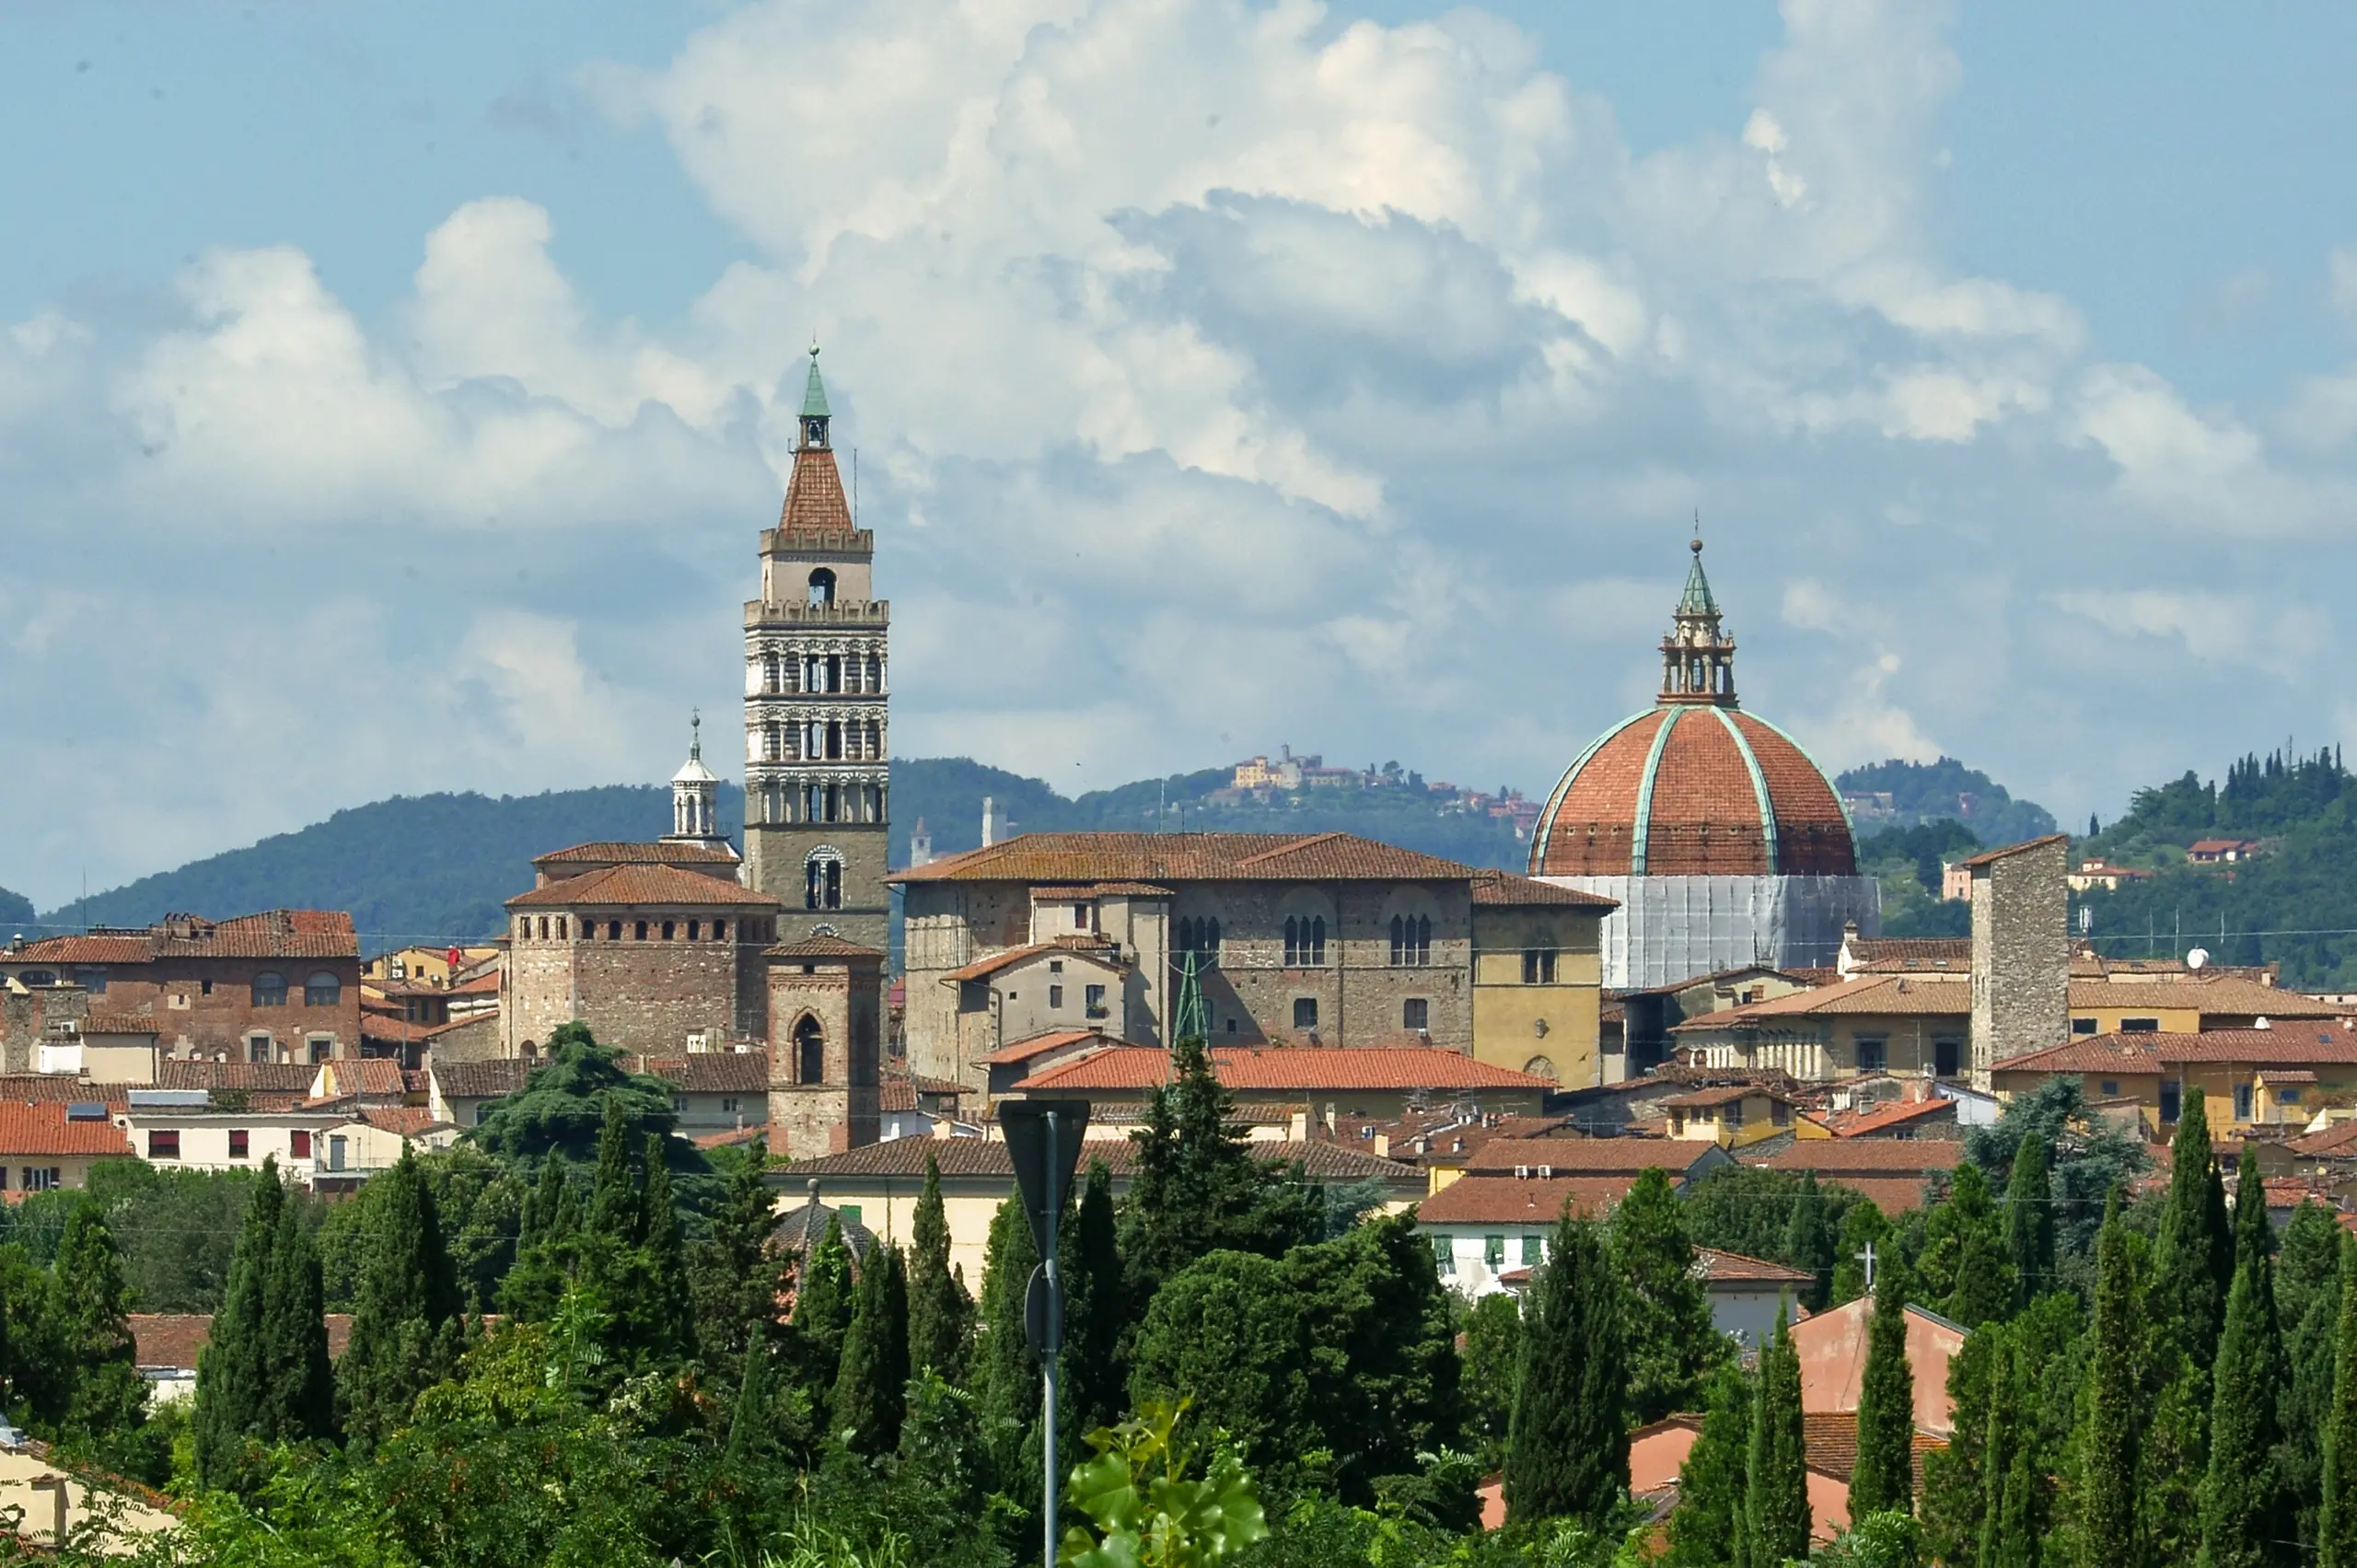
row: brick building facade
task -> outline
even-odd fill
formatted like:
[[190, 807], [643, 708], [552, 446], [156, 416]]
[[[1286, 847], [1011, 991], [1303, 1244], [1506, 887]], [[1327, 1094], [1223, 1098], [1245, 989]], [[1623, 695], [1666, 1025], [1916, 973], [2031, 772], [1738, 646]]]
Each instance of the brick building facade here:
[[276, 910], [218, 922], [178, 913], [144, 929], [99, 928], [86, 935], [52, 937], [0, 949], [0, 978], [10, 982], [0, 1062], [9, 1073], [31, 1070], [43, 1040], [61, 1038], [93, 1015], [117, 1025], [151, 1021], [162, 1053], [260, 1062], [317, 1062], [361, 1054], [359, 945], [350, 915], [337, 911]]
[[878, 1140], [883, 952], [834, 937], [812, 936], [772, 948], [764, 955], [772, 1028], [768, 1099], [772, 1153], [802, 1159], [872, 1144]]

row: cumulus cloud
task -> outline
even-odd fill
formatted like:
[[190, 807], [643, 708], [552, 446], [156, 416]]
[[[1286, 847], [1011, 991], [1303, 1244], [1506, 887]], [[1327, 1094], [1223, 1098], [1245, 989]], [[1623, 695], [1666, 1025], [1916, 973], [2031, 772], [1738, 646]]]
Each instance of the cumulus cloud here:
[[[1965, 84], [1944, 6], [1791, 0], [1739, 125], [1638, 156], [1586, 87], [1541, 69], [1533, 40], [1472, 9], [1393, 26], [1337, 21], [1311, 0], [880, 0], [865, 7], [774, 0], [718, 14], [657, 67], [583, 66], [599, 110], [657, 136], [750, 252], [653, 327], [599, 308], [555, 263], [552, 218], [529, 192], [482, 192], [422, 237], [412, 288], [383, 321], [363, 320], [294, 248], [208, 251], [169, 280], [166, 319], [125, 329], [54, 307], [0, 328], [0, 497], [25, 524], [24, 571], [0, 582], [0, 672], [123, 721], [0, 784], [21, 819], [51, 822], [0, 875], [53, 902], [105, 820], [96, 879], [118, 879], [401, 788], [524, 788], [668, 774], [688, 703], [723, 712], [737, 689], [736, 609], [753, 579], [753, 532], [773, 517], [807, 345], [816, 333], [896, 621], [896, 746], [904, 756], [964, 752], [1076, 787], [1210, 762], [1278, 740], [1541, 788], [1595, 729], [1648, 698], [1694, 512], [1742, 653], [1742, 691], [1832, 764], [1950, 749], [2061, 810], [2112, 806], [2154, 755], [2212, 763], [2212, 726], [2154, 716], [2133, 691], [2242, 682], [2234, 708], [2270, 734], [2309, 696], [2293, 666], [2340, 650], [2330, 620], [2295, 613], [2303, 654], [2275, 656], [2263, 583], [2286, 540], [2338, 553], [2357, 401], [2324, 377], [2271, 410], [2196, 407], [2152, 368], [2105, 360], [2074, 301], [1954, 266], [1937, 222], [1944, 113]], [[94, 581], [71, 564], [94, 544], [144, 570]]]

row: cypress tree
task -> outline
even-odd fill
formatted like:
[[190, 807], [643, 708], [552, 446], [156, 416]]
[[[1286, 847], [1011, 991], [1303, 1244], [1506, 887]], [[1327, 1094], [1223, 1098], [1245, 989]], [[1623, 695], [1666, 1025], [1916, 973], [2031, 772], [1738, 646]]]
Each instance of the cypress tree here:
[[1880, 1511], [1913, 1512], [1914, 1492], [1912, 1451], [1915, 1423], [1913, 1376], [1907, 1353], [1907, 1283], [1903, 1263], [1895, 1257], [1879, 1266], [1869, 1326], [1867, 1355], [1857, 1409], [1857, 1456], [1851, 1485], [1850, 1510], [1853, 1521]]
[[1091, 1431], [1119, 1423], [1125, 1411], [1127, 1374], [1120, 1351], [1130, 1319], [1109, 1170], [1102, 1159], [1090, 1159], [1074, 1223], [1059, 1236], [1071, 1235], [1070, 1256], [1063, 1260], [1067, 1280], [1066, 1352], [1062, 1359], [1063, 1388], [1069, 1395], [1070, 1429], [1075, 1440]]
[[643, 1211], [629, 1145], [628, 1125], [620, 1098], [608, 1098], [601, 1128], [587, 1217], [587, 1232], [617, 1253], [639, 1242], [638, 1224]]
[[[266, 1376], [265, 1438], [292, 1443], [330, 1440], [333, 1435], [335, 1387], [326, 1334], [322, 1267], [313, 1239], [304, 1229], [294, 1205], [280, 1203], [277, 1236], [268, 1260], [268, 1278], [263, 1305], [263, 1369]], [[276, 1184], [273, 1175], [264, 1185]]]
[[2214, 1365], [2208, 1471], [2201, 1489], [2201, 1568], [2267, 1568], [2297, 1561], [2290, 1504], [2280, 1471], [2278, 1397], [2287, 1372], [2273, 1296], [2270, 1228], [2254, 1148], [2246, 1143], [2239, 1175], [2235, 1221], [2236, 1267]]
[[2025, 1134], [2017, 1146], [2004, 1201], [2004, 1242], [2014, 1278], [2016, 1307], [2023, 1306], [2052, 1286], [2056, 1248], [2054, 1213], [2046, 1142], [2034, 1130]]
[[2076, 1447], [2075, 1524], [2079, 1560], [2084, 1568], [2142, 1568], [2143, 1559], [2138, 1516], [2139, 1440], [2144, 1418], [2139, 1304], [2141, 1282], [2137, 1256], [2121, 1218], [2121, 1194], [2113, 1191], [2098, 1241], [2095, 1312], [2080, 1408]]
[[2215, 1164], [2206, 1118], [2206, 1098], [2198, 1089], [2187, 1095], [2172, 1146], [2171, 1183], [2155, 1239], [2150, 1311], [2167, 1327], [2177, 1349], [2199, 1365], [2207, 1365], [2220, 1333], [2227, 1291], [2234, 1270], [2234, 1238], [2227, 1221], [2223, 1181]]
[[2282, 1455], [2284, 1482], [2296, 1503], [2299, 1539], [2312, 1547], [2317, 1539], [2325, 1429], [2329, 1418], [2340, 1301], [2340, 1267], [2343, 1234], [2333, 1212], [2321, 1203], [2310, 1199], [2300, 1203], [2283, 1232], [2275, 1267], [2275, 1293], [2291, 1375], [2280, 1408], [2285, 1440]]
[[1845, 1212], [1840, 1232], [1829, 1300], [1830, 1306], [1843, 1305], [1865, 1294], [1864, 1254], [1870, 1245], [1875, 1249], [1877, 1261], [1896, 1256], [1891, 1224], [1874, 1202], [1860, 1196]]
[[337, 1372], [336, 1403], [341, 1424], [354, 1448], [365, 1453], [405, 1423], [417, 1394], [448, 1374], [461, 1347], [463, 1330], [456, 1275], [442, 1237], [437, 1208], [412, 1149], [406, 1146], [397, 1166], [375, 1180], [364, 1264], [350, 1340]]
[[924, 1185], [913, 1215], [909, 1295], [909, 1358], [911, 1374], [932, 1369], [948, 1378], [962, 1375], [966, 1364], [971, 1307], [949, 1266], [949, 1237], [935, 1156], [927, 1153]]
[[733, 1405], [726, 1452], [727, 1471], [742, 1476], [758, 1462], [766, 1446], [772, 1397], [770, 1354], [764, 1327], [756, 1322], [750, 1330], [742, 1355], [742, 1370], [737, 1394]]
[[777, 1224], [773, 1196], [765, 1178], [768, 1164], [765, 1140], [756, 1139], [728, 1174], [722, 1198], [711, 1219], [711, 1243], [698, 1249], [692, 1277], [698, 1309], [698, 1342], [707, 1356], [730, 1368], [746, 1353], [757, 1330], [766, 1344], [773, 1342], [785, 1274], [769, 1242]]
[[1746, 1466], [1746, 1493], [1741, 1562], [1754, 1568], [1779, 1568], [1789, 1559], [1806, 1559], [1813, 1517], [1806, 1489], [1806, 1457], [1798, 1358], [1784, 1314], [1780, 1309], [1771, 1341], [1762, 1349]]
[[1814, 1170], [1805, 1172], [1787, 1225], [1783, 1245], [1784, 1260], [1791, 1267], [1810, 1272], [1814, 1279], [1805, 1294], [1805, 1301], [1812, 1312], [1822, 1310], [1829, 1295], [1834, 1265], [1833, 1242], [1823, 1199]]
[[69, 1444], [108, 1446], [134, 1431], [145, 1420], [145, 1384], [137, 1372], [135, 1348], [128, 1318], [128, 1289], [123, 1280], [118, 1246], [98, 1202], [86, 1196], [72, 1210], [62, 1235], [53, 1265], [56, 1345], [70, 1382], [69, 1397], [58, 1423], [60, 1436]]
[[1021, 1456], [1040, 1414], [1041, 1398], [1039, 1370], [1025, 1339], [1024, 1302], [1030, 1277], [1039, 1261], [1036, 1247], [1017, 1198], [1010, 1196], [995, 1213], [989, 1236], [970, 1386], [992, 1485], [996, 1490], [1010, 1490], [1021, 1484]]
[[525, 1321], [545, 1321], [552, 1316], [571, 1278], [578, 1250], [580, 1217], [579, 1205], [562, 1156], [552, 1154], [543, 1161], [536, 1184], [522, 1206], [516, 1261], [500, 1286], [499, 1300], [503, 1312]]
[[635, 1226], [644, 1242], [637, 1250], [638, 1265], [632, 1272], [632, 1338], [638, 1352], [653, 1365], [671, 1367], [696, 1355], [695, 1316], [683, 1241], [665, 1155], [665, 1136], [652, 1133], [645, 1142], [642, 1209]]
[[1987, 1424], [1980, 1458], [1984, 1492], [1980, 1536], [1977, 1554], [1978, 1568], [2037, 1568], [2040, 1547], [2029, 1457], [2034, 1445], [2025, 1426], [2035, 1415], [2022, 1408], [2023, 1389], [2013, 1337], [2002, 1329], [1992, 1330]]
[[2357, 1568], [2357, 1263], [2351, 1255], [2356, 1249], [2343, 1248], [2341, 1257], [2333, 1378], [2329, 1409], [2324, 1424], [2322, 1492], [2317, 1535], [2318, 1568]]
[[843, 1340], [853, 1314], [852, 1259], [836, 1212], [829, 1211], [824, 1230], [815, 1248], [809, 1248], [806, 1235], [806, 1253], [798, 1272], [794, 1320], [806, 1357], [804, 1377], [821, 1405], [830, 1399], [837, 1377]]
[[1741, 1542], [1746, 1515], [1746, 1467], [1753, 1419], [1751, 1378], [1737, 1363], [1726, 1362], [1713, 1375], [1701, 1428], [1679, 1469], [1677, 1506], [1669, 1520], [1670, 1548], [1667, 1560], [1674, 1568], [1719, 1568], [1735, 1561]]
[[1969, 1329], [2004, 1318], [2012, 1307], [2014, 1295], [2002, 1224], [1983, 1172], [1968, 1160], [1956, 1167], [1948, 1200], [1934, 1206], [1925, 1220], [1920, 1274], [1926, 1299], [1936, 1304], [1935, 1309]]
[[1539, 1270], [1525, 1311], [1520, 1383], [1510, 1430], [1503, 1488], [1509, 1511], [1516, 1519], [1571, 1518], [1600, 1531], [1629, 1482], [1628, 1365], [1623, 1339], [1627, 1298], [1596, 1225], [1573, 1216], [1567, 1208], [1555, 1228], [1550, 1259]]
[[848, 1449], [875, 1458], [892, 1452], [898, 1446], [909, 1372], [909, 1305], [906, 1276], [899, 1249], [879, 1244], [871, 1248], [861, 1267], [853, 1315], [843, 1342], [841, 1366], [832, 1399], [833, 1430]]
[[207, 1344], [200, 1353], [195, 1397], [191, 1415], [191, 1434], [198, 1481], [207, 1488], [245, 1490], [251, 1481], [248, 1458], [251, 1444], [269, 1441], [265, 1414], [269, 1400], [264, 1320], [271, 1272], [271, 1255], [279, 1237], [279, 1214], [287, 1207], [273, 1156], [267, 1156], [244, 1217], [233, 1255], [220, 1310], [214, 1315]]
[[1648, 1167], [1615, 1211], [1608, 1224], [1611, 1264], [1630, 1292], [1626, 1343], [1631, 1418], [1640, 1425], [1690, 1407], [1711, 1365], [1726, 1355], [1730, 1342], [1714, 1329], [1707, 1295], [1694, 1268], [1694, 1254], [1681, 1206], [1662, 1170]]
[[1984, 1328], [1969, 1334], [1950, 1362], [1947, 1384], [1951, 1406], [1952, 1436], [1947, 1447], [1925, 1455], [1923, 1493], [1920, 1507], [1924, 1528], [1924, 1556], [1955, 1568], [1974, 1568], [1978, 1556], [1987, 1494], [1984, 1458], [1997, 1329]]

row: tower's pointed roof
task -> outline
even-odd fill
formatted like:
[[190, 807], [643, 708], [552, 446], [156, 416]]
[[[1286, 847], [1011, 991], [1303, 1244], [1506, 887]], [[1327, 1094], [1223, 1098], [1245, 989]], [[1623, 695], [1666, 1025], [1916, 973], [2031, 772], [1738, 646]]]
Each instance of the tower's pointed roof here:
[[671, 781], [675, 785], [685, 784], [717, 784], [717, 778], [702, 761], [700, 737], [700, 712], [691, 714], [691, 741], [689, 758]]
[[819, 366], [819, 348], [815, 340], [808, 352], [810, 360], [801, 418], [830, 418], [830, 414]]
[[1676, 613], [1679, 616], [1717, 617], [1719, 611], [1701, 563], [1702, 540], [1698, 537], [1690, 541], [1692, 556], [1688, 577]]

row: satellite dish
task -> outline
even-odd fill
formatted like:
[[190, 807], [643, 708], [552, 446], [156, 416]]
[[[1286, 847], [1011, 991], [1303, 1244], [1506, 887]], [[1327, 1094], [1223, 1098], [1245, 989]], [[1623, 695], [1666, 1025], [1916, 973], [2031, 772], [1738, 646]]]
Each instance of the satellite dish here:
[[2198, 947], [2189, 950], [2185, 960], [2189, 970], [2198, 971], [2203, 968], [2209, 959], [2210, 956], [2206, 949]]

